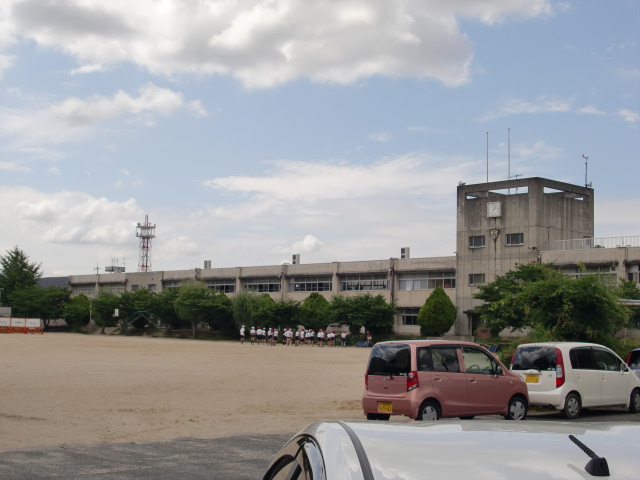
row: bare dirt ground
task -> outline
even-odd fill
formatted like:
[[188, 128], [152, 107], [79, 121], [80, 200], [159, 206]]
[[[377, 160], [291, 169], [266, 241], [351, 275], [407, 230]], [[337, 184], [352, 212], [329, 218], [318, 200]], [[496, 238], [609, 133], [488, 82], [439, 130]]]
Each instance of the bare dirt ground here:
[[0, 451], [25, 447], [99, 444], [103, 443], [155, 441], [182, 438], [215, 438], [246, 433], [289, 434], [316, 420], [339, 419], [363, 419], [360, 401], [369, 349], [349, 347], [273, 347], [225, 342], [61, 333], [46, 333], [42, 335], [0, 334]]

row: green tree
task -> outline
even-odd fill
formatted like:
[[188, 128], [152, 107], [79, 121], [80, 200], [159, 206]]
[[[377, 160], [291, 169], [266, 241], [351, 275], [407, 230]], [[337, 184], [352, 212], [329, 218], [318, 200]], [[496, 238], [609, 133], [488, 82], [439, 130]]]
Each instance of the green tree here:
[[519, 295], [526, 286], [534, 282], [565, 277], [562, 273], [553, 268], [551, 264], [520, 264], [517, 268], [497, 277], [494, 281], [478, 287], [479, 291], [473, 297], [484, 302], [474, 310], [479, 313], [485, 324], [490, 330], [493, 336], [498, 336], [500, 332], [506, 328], [520, 329], [531, 326], [530, 319], [526, 312], [528, 306], [521, 302]]
[[365, 294], [352, 297], [348, 297], [340, 295], [332, 297], [330, 314], [331, 322], [343, 326], [348, 326], [351, 333], [355, 335], [359, 334], [363, 327], [373, 335], [385, 334], [391, 332], [393, 328], [395, 309], [393, 305], [387, 303], [381, 295], [373, 296], [370, 294]]
[[146, 289], [139, 289], [134, 292], [124, 292], [120, 295], [119, 314], [119, 318], [123, 327], [123, 334], [126, 334], [129, 327], [141, 329], [148, 325], [155, 326], [158, 322], [158, 317], [154, 315], [155, 298], [156, 294]]
[[275, 302], [273, 306], [273, 312], [274, 324], [284, 328], [288, 327], [293, 328], [298, 324], [300, 311], [300, 302], [288, 299], [290, 300], [280, 300]]
[[49, 328], [51, 320], [64, 318], [66, 304], [70, 302], [70, 293], [69, 289], [52, 286], [48, 287], [32, 286], [12, 292], [12, 304], [13, 315], [23, 317], [38, 318], [43, 321], [45, 330]]
[[253, 304], [256, 294], [251, 292], [246, 291], [236, 294], [231, 300], [233, 318], [237, 328], [240, 328], [244, 324], [247, 329], [253, 322]]
[[190, 322], [192, 327], [193, 338], [197, 338], [197, 325], [203, 323], [208, 323], [208, 317], [212, 316], [215, 306], [215, 301], [211, 292], [207, 286], [201, 281], [194, 280], [186, 283], [179, 287], [179, 291], [175, 303], [175, 307], [178, 314], [182, 319]]
[[178, 314], [175, 307], [175, 302], [179, 293], [179, 288], [169, 288], [157, 294], [153, 299], [151, 310], [154, 315], [158, 320], [158, 323], [164, 326], [169, 335], [173, 329], [182, 328], [191, 324], [188, 321], [182, 320]]
[[267, 294], [265, 293], [261, 295], [254, 296], [252, 304], [253, 314], [253, 321], [257, 324], [267, 327], [272, 327], [276, 326], [275, 308], [276, 302]]
[[521, 303], [528, 305], [527, 312], [531, 324], [549, 333], [555, 339], [565, 341], [581, 341], [611, 344], [616, 332], [627, 324], [629, 313], [628, 309], [619, 303], [613, 291], [604, 284], [602, 279], [595, 275], [586, 275], [576, 278], [566, 276], [549, 280], [530, 283], [519, 295]]
[[103, 333], [106, 326], [109, 327], [116, 326], [118, 321], [114, 316], [114, 312], [120, 305], [120, 300], [118, 296], [111, 292], [100, 290], [97, 296], [91, 302], [92, 315], [93, 319], [98, 327], [101, 327]]
[[583, 275], [577, 278], [567, 276], [547, 265], [533, 265], [521, 266], [481, 288], [475, 297], [486, 302], [476, 309], [481, 315], [492, 332], [498, 332], [503, 328], [518, 328], [529, 327], [534, 328], [534, 335], [555, 340], [574, 341], [588, 341], [609, 344], [616, 331], [627, 324], [629, 313], [628, 309], [619, 303], [613, 290], [605, 285], [602, 279], [595, 275]]
[[212, 329], [220, 331], [224, 335], [232, 335], [236, 329], [232, 311], [232, 303], [230, 298], [222, 292], [217, 290], [209, 290], [211, 299], [211, 304], [208, 310], [206, 320], [209, 325]]
[[420, 326], [421, 336], [441, 336], [448, 332], [455, 323], [457, 313], [457, 309], [442, 287], [438, 286], [430, 295], [420, 309], [418, 315], [418, 322]]
[[329, 302], [324, 296], [317, 292], [313, 292], [304, 300], [302, 302], [300, 306], [299, 317], [300, 322], [307, 329], [317, 330], [326, 328], [330, 321], [330, 306]]
[[79, 330], [82, 327], [88, 325], [90, 320], [91, 300], [83, 294], [79, 294], [71, 299], [65, 306], [63, 317], [66, 323], [75, 331]]
[[[614, 291], [615, 294], [621, 299], [627, 299], [636, 300], [640, 299], [640, 288], [636, 282], [628, 280], [622, 280]], [[630, 325], [640, 325], [640, 307], [633, 306], [628, 308], [630, 312]]]
[[12, 306], [14, 292], [36, 286], [38, 281], [43, 276], [40, 268], [41, 264], [29, 261], [29, 257], [21, 250], [16, 246], [12, 250], [8, 250], [4, 256], [0, 256], [0, 301], [2, 305], [7, 305]]

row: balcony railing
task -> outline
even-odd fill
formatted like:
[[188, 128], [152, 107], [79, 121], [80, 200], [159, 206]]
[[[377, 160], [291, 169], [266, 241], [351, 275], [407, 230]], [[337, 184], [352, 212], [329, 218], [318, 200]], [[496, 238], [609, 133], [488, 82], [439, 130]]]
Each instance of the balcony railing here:
[[640, 235], [638, 236], [608, 237], [600, 238], [593, 238], [575, 239], [550, 241], [548, 250], [553, 251], [561, 250], [559, 251], [578, 250], [600, 248], [638, 247], [640, 247]]

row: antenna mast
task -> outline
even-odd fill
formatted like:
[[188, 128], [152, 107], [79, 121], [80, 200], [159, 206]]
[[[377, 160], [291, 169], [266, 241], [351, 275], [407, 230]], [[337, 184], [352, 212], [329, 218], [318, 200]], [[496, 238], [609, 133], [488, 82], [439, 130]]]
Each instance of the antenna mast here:
[[151, 239], [155, 237], [155, 231], [156, 225], [149, 224], [148, 215], [145, 215], [145, 224], [137, 223], [136, 236], [140, 238], [138, 272], [148, 272], [152, 270], [150, 257], [151, 249]]
[[588, 187], [587, 175], [588, 165], [588, 158], [590, 158], [586, 155], [582, 154], [582, 156], [585, 160], [585, 187]]
[[486, 132], [486, 182], [489, 183], [489, 132]]

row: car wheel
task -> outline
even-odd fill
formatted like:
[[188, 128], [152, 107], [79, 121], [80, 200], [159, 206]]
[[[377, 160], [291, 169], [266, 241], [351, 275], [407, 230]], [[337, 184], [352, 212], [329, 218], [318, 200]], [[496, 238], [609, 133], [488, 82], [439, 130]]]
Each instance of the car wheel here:
[[425, 400], [421, 405], [418, 412], [417, 420], [433, 421], [439, 419], [441, 415], [439, 407], [435, 401], [429, 400]]
[[637, 388], [632, 391], [630, 398], [629, 411], [632, 413], [639, 413], [640, 411], [640, 389]]
[[581, 411], [581, 404], [580, 397], [575, 393], [571, 393], [567, 395], [562, 413], [567, 419], [572, 420], [576, 418], [580, 415]]
[[503, 417], [507, 420], [523, 420], [526, 418], [528, 411], [528, 406], [526, 400], [521, 396], [517, 395], [512, 397], [508, 405], [507, 414]]

